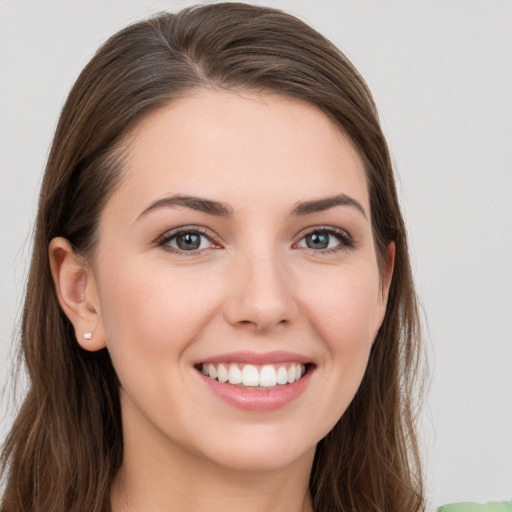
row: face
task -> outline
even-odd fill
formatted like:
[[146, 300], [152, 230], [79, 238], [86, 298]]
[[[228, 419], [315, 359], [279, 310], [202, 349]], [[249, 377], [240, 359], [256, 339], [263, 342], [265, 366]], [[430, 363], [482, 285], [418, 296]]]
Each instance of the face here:
[[334, 426], [354, 397], [365, 371], [370, 350], [385, 311], [386, 287], [378, 270], [371, 225], [368, 193], [363, 165], [354, 148], [326, 116], [303, 102], [270, 95], [198, 91], [155, 112], [133, 132], [122, 181], [105, 208], [99, 226], [99, 244], [91, 267], [101, 328], [121, 383], [121, 398], [126, 447], [152, 446], [156, 452], [174, 451], [224, 467], [243, 469], [273, 469], [313, 455], [316, 443]]

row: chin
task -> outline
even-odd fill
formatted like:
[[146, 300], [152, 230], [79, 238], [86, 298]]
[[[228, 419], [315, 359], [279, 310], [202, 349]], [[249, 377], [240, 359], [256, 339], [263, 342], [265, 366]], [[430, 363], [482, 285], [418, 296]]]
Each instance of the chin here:
[[[268, 472], [279, 470], [298, 462], [304, 463], [305, 459], [311, 458], [312, 463], [316, 447], [316, 442], [289, 434], [283, 435], [284, 427], [278, 432], [267, 431], [258, 433], [240, 432], [240, 436], [227, 436], [220, 442], [212, 442], [205, 450], [201, 450], [204, 457], [217, 464], [231, 470], [255, 472]], [[229, 439], [230, 443], [226, 445], [226, 439]]]
[[314, 454], [316, 445], [305, 452], [289, 451], [284, 451], [280, 449], [268, 451], [258, 450], [236, 451], [234, 450], [229, 453], [216, 454], [215, 459], [217, 464], [231, 470], [247, 472], [271, 472], [280, 470], [297, 462], [302, 461], [310, 456], [312, 461]]

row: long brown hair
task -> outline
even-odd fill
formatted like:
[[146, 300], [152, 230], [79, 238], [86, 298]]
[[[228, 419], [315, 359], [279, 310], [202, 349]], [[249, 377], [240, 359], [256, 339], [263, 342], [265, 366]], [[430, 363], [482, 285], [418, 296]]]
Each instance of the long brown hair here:
[[165, 13], [130, 26], [108, 39], [81, 73], [63, 108], [50, 153], [40, 195], [34, 246], [21, 327], [21, 352], [31, 381], [28, 393], [4, 445], [2, 457], [5, 489], [1, 508], [9, 512], [48, 511], [109, 511], [109, 487], [123, 459], [123, 445], [118, 380], [107, 351], [90, 352], [80, 349], [69, 321], [60, 309], [53, 286], [48, 257], [49, 242], [58, 235], [67, 238], [80, 254], [93, 254], [99, 216], [122, 175], [124, 142], [131, 129], [152, 111], [198, 87], [266, 91], [303, 100], [319, 108], [350, 138], [365, 163], [377, 255], [380, 262], [390, 241], [396, 243], [396, 258], [385, 319], [373, 346], [364, 379], [351, 405], [330, 433], [318, 445], [309, 485], [316, 512], [351, 511], [413, 512], [424, 509], [420, 464], [414, 426], [413, 387], [418, 367], [420, 348], [418, 311], [410, 267], [405, 228], [397, 198], [391, 161], [371, 94], [357, 70], [335, 46], [300, 20], [274, 9], [231, 3], [188, 8], [174, 15]]

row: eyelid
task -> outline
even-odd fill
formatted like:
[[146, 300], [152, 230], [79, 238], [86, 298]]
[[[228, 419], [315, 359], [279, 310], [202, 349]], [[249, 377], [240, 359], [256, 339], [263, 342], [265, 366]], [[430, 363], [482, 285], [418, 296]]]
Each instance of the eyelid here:
[[338, 238], [340, 242], [337, 247], [317, 250], [306, 248], [305, 249], [321, 254], [354, 248], [356, 244], [349, 232], [344, 229], [328, 225], [320, 225], [318, 226], [311, 226], [299, 232], [296, 237], [297, 241], [294, 243], [294, 247], [308, 235], [316, 232], [325, 233], [332, 235]]
[[[185, 225], [167, 230], [154, 241], [155, 246], [160, 247], [169, 252], [182, 255], [196, 255], [208, 249], [215, 248], [223, 248], [218, 236], [203, 226], [191, 225]], [[344, 229], [329, 225], [318, 225], [316, 226], [310, 226], [302, 230], [296, 235], [293, 247], [298, 248], [298, 243], [304, 239], [307, 235], [314, 233], [326, 233], [335, 237], [340, 241], [336, 247], [323, 249], [313, 249], [301, 247], [300, 248], [322, 254], [354, 248], [356, 244], [352, 236]], [[210, 241], [213, 246], [206, 249], [201, 249], [186, 251], [175, 248], [167, 245], [170, 240], [179, 235], [186, 233], [196, 233], [204, 237]]]
[[206, 250], [207, 249], [202, 249], [186, 251], [175, 248], [167, 245], [169, 241], [181, 234], [196, 233], [206, 238], [210, 241], [214, 248], [220, 248], [221, 246], [219, 238], [209, 230], [201, 226], [191, 225], [184, 225], [166, 231], [162, 234], [154, 241], [154, 245], [174, 254], [185, 255], [196, 255]]

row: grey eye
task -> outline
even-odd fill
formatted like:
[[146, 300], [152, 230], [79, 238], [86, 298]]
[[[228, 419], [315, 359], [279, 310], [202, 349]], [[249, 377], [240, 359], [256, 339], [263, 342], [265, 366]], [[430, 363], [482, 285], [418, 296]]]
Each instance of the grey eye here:
[[183, 231], [181, 232], [175, 233], [165, 239], [161, 244], [176, 250], [186, 252], [196, 251], [212, 247], [213, 245], [212, 241], [205, 235], [199, 232], [193, 231]]
[[184, 250], [196, 250], [200, 248], [201, 242], [201, 235], [194, 233], [187, 233], [176, 236], [176, 244], [179, 249]]
[[300, 239], [298, 245], [296, 246], [317, 251], [323, 251], [331, 249], [340, 249], [354, 246], [352, 240], [347, 234], [335, 231], [332, 229], [329, 230], [325, 229], [317, 229], [316, 231], [312, 231]]
[[305, 242], [307, 247], [313, 249], [325, 249], [329, 247], [329, 243], [332, 236], [326, 233], [311, 233], [305, 237]]

